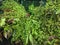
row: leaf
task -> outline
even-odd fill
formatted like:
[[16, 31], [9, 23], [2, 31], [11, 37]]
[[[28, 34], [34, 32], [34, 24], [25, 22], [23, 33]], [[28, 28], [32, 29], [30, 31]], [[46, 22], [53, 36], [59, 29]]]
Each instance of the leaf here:
[[26, 43], [27, 45], [28, 43], [28, 36], [27, 34]]
[[5, 25], [5, 18], [1, 19], [0, 27], [1, 26]]
[[33, 45], [33, 38], [31, 34], [30, 33], [29, 39], [32, 44]]
[[58, 14], [60, 13], [60, 9], [55, 13]]

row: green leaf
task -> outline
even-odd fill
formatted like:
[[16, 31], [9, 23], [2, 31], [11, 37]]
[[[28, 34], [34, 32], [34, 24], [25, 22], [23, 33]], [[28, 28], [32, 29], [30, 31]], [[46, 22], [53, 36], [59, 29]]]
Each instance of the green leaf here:
[[2, 18], [0, 23], [0, 27], [1, 26], [5, 25], [5, 18]]
[[33, 38], [31, 34], [30, 33], [29, 39], [32, 44], [33, 45]]
[[60, 9], [55, 13], [58, 14], [60, 13]]
[[27, 45], [28, 43], [28, 36], [27, 34], [26, 43]]

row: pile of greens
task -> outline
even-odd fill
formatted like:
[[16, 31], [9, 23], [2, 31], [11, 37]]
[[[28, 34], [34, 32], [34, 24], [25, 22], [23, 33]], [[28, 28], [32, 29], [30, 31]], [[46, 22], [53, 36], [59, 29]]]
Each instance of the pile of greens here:
[[4, 1], [2, 6], [2, 10], [4, 10], [4, 13], [2, 14], [0, 14], [0, 18], [1, 16], [0, 21], [0, 26], [4, 27], [4, 31], [6, 31], [4, 33], [9, 30], [11, 31], [12, 35], [12, 39], [11, 40], [12, 42], [18, 40], [22, 40], [24, 45], [30, 45], [28, 44], [33, 45], [57, 45], [58, 44], [59, 45], [60, 41], [59, 42], [60, 38], [60, 2], [57, 0], [58, 1], [54, 0], [55, 1], [49, 0], [50, 1], [47, 0], [46, 5], [42, 6], [42, 3], [40, 6], [36, 7], [33, 5], [33, 4], [28, 7], [29, 8], [28, 13], [25, 9], [24, 6], [23, 6], [20, 4], [19, 4], [13, 0], [8, 0]]

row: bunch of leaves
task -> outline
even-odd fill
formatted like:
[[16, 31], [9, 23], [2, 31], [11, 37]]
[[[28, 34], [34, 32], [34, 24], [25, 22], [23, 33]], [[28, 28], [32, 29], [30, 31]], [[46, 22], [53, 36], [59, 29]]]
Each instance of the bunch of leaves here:
[[7, 16], [11, 18], [11, 17], [15, 16], [13, 17], [20, 17], [18, 16], [23, 17], [26, 15], [26, 10], [25, 12], [24, 6], [23, 6], [20, 4], [19, 4], [13, 0], [6, 0], [4, 1], [3, 2], [2, 9], [4, 12], [3, 16], [4, 15], [6, 18]]
[[[0, 26], [4, 26], [6, 32], [6, 30], [12, 30], [13, 31], [12, 34], [12, 41], [14, 41], [22, 39], [22, 40], [24, 44], [25, 45], [45, 45], [46, 40], [48, 44], [49, 42], [49, 45], [54, 45], [55, 44], [54, 41], [53, 39], [51, 42], [47, 39], [52, 35], [54, 35], [58, 37], [59, 39], [60, 37], [59, 38], [60, 34], [60, 21], [59, 8], [58, 10], [59, 7], [58, 1], [56, 4], [56, 0], [55, 1], [54, 0], [52, 4], [52, 0], [47, 0], [46, 5], [43, 6], [41, 5], [37, 7], [34, 7], [34, 5], [30, 5], [29, 7], [29, 11], [31, 14], [29, 16], [27, 15], [25, 10], [23, 6], [18, 4], [13, 0], [12, 1], [10, 0], [11, 1], [8, 0], [6, 1], [4, 1], [3, 6], [2, 10], [3, 9], [4, 10], [4, 14], [3, 15], [5, 15], [5, 17], [3, 16], [3, 18], [1, 18], [1, 22], [5, 22], [4, 23], [0, 23], [3, 24]], [[9, 19], [13, 18], [13, 23], [11, 24], [6, 23], [5, 21], [7, 17], [8, 21]], [[7, 12], [6, 12], [6, 9], [12, 10]], [[58, 7], [56, 7], [57, 5]]]
[[[47, 1], [45, 6], [34, 7], [34, 5], [32, 5], [29, 7], [29, 11], [30, 11], [33, 17], [32, 16], [33, 19], [38, 21], [39, 22], [39, 26], [40, 26], [38, 29], [38, 30], [41, 29], [39, 30], [45, 33], [45, 35], [48, 35], [46, 36], [44, 36], [44, 37], [46, 41], [48, 37], [52, 35], [55, 35], [59, 37], [60, 38], [59, 36], [60, 31], [58, 30], [60, 30], [59, 26], [60, 28], [59, 23], [59, 16], [60, 18], [59, 13], [57, 16], [56, 11], [57, 13], [56, 9], [57, 10], [59, 6], [57, 7], [56, 8], [56, 3], [58, 6], [59, 4], [57, 4], [57, 3], [56, 0], [53, 1], [51, 0], [48, 1], [48, 0]], [[42, 45], [42, 43], [43, 42], [44, 44], [44, 42], [43, 37], [42, 39], [40, 37], [38, 38], [42, 40], [43, 40], [42, 42], [40, 40], [40, 44]], [[43, 33], [41, 36], [44, 35]], [[42, 32], [38, 32], [40, 33]], [[39, 35], [41, 34], [37, 34]], [[56, 35], [57, 33], [58, 35]], [[37, 42], [39, 42], [38, 40]], [[53, 3], [52, 4], [52, 2], [53, 2]], [[58, 24], [57, 25], [57, 23], [58, 23]], [[37, 31], [36, 30], [36, 32], [37, 32]], [[37, 35], [37, 37], [38, 37], [38, 36]]]

